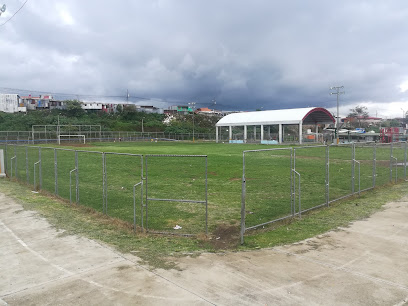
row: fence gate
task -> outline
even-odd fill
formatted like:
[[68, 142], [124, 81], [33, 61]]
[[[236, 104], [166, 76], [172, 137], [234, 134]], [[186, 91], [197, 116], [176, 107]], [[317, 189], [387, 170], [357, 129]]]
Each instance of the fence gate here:
[[145, 219], [145, 226], [146, 230], [152, 232], [179, 235], [192, 235], [200, 233], [205, 229], [205, 233], [208, 234], [208, 218], [207, 155], [145, 155], [145, 203], [144, 207]]
[[241, 243], [243, 243], [243, 238], [245, 231], [258, 228], [274, 222], [290, 218], [299, 212], [297, 205], [300, 200], [299, 186], [300, 182], [298, 173], [295, 173], [293, 152], [293, 148], [277, 148], [273, 149], [253, 150], [243, 151], [243, 158], [242, 194], [241, 213]]
[[[112, 217], [118, 218], [133, 224], [133, 230], [136, 231], [137, 215], [137, 202], [140, 198], [140, 211], [141, 226], [143, 227], [143, 176], [143, 156], [138, 154], [106, 152], [102, 154], [102, 209], [104, 213]], [[137, 194], [136, 187], [140, 187], [140, 197]]]

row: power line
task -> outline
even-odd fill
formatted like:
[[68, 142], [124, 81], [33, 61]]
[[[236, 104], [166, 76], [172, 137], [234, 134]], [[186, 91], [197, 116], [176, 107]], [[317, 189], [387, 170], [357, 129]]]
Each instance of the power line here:
[[8, 93], [37, 94], [47, 94], [59, 97], [71, 98], [76, 97], [77, 99], [81, 98], [86, 99], [106, 99], [123, 100], [130, 101], [127, 98], [127, 94], [135, 103], [135, 100], [141, 100], [154, 102], [175, 103], [187, 103], [183, 101], [173, 101], [171, 102], [166, 99], [161, 99], [148, 97], [134, 96], [129, 93], [122, 95], [94, 95], [74, 93], [61, 93], [44, 90], [43, 91], [39, 90], [35, 90], [16, 88], [0, 87], [0, 93], [4, 93], [4, 92]]
[[18, 10], [7, 20], [2, 24], [1, 23], [0, 27], [3, 26], [13, 18], [25, 5], [28, 1], [29, 0], [26, 0]]
[[[124, 95], [91, 95], [87, 94], [71, 93], [63, 93], [53, 92], [45, 90], [46, 91], [36, 90], [24, 89], [14, 88], [0, 87], [0, 90], [12, 91], [17, 92], [41, 93], [46, 93], [51, 95], [62, 96], [75, 96], [91, 98], [126, 98], [126, 96]], [[153, 100], [152, 98], [133, 96], [128, 95], [130, 97], [142, 100]]]

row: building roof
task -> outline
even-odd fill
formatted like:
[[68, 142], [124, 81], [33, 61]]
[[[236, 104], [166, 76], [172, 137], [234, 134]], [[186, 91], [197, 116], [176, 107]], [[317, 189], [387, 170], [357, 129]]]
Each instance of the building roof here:
[[199, 108], [195, 111], [200, 112], [212, 112], [212, 110], [206, 107], [202, 107], [204, 108]]
[[255, 125], [291, 124], [298, 124], [302, 122], [304, 124], [318, 124], [333, 123], [336, 121], [327, 109], [313, 107], [311, 108], [285, 109], [279, 110], [273, 110], [249, 112], [234, 113], [226, 116], [219, 120], [216, 126], [232, 126]]

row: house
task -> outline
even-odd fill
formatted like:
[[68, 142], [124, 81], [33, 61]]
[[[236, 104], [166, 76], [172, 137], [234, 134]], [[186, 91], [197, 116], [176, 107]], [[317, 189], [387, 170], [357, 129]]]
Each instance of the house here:
[[50, 108], [50, 101], [54, 98], [50, 95], [41, 95], [37, 97], [35, 97], [30, 95], [28, 96], [22, 96], [21, 98], [24, 105], [27, 109], [27, 110], [46, 109]]
[[66, 106], [64, 101], [52, 100], [49, 103], [49, 108], [50, 110], [55, 109], [66, 109]]
[[188, 107], [190, 106], [177, 105], [175, 106], [171, 106], [170, 105], [169, 110], [173, 112], [167, 112], [167, 110], [164, 111], [165, 114], [179, 114], [184, 115], [189, 114], [193, 112], [192, 108]]
[[204, 108], [199, 108], [196, 110], [195, 111], [196, 114], [199, 114], [211, 116], [221, 116], [222, 114], [222, 112], [214, 109], [210, 109], [206, 107], [202, 107]]
[[87, 111], [102, 111], [103, 105], [102, 103], [92, 102], [82, 102], [81, 105], [82, 109], [86, 110]]
[[349, 126], [352, 125], [357, 125], [355, 124], [361, 125], [359, 124], [366, 126], [376, 124], [378, 124], [382, 122], [382, 118], [377, 117], [365, 116], [358, 116], [356, 117], [349, 117], [341, 119], [342, 122]]
[[107, 113], [115, 113], [117, 108], [117, 104], [102, 103], [102, 106], [101, 111]]
[[27, 110], [18, 94], [0, 94], [0, 111], [6, 112], [7, 113], [26, 112], [26, 109]]

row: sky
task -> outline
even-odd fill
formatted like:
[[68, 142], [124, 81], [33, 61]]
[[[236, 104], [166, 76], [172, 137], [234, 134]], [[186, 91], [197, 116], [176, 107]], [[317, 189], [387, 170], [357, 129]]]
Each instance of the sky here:
[[339, 97], [341, 115], [347, 115], [350, 109], [358, 105], [367, 106], [370, 115], [386, 118], [402, 116], [403, 110], [408, 111], [408, 6], [406, 0], [370, 1], [295, 0], [287, 1], [259, 0], [126, 0], [116, 1], [94, 0], [30, 0], [11, 20], [7, 21], [22, 5], [25, 0], [0, 0], [0, 7], [4, 2], [8, 8], [0, 17], [0, 92], [31, 93], [70, 93], [72, 97], [90, 101], [126, 101], [126, 92], [129, 91], [129, 101], [141, 104], [161, 106], [197, 102], [197, 106], [229, 110], [246, 110], [309, 107], [325, 107], [332, 111], [336, 110], [336, 95], [330, 95], [332, 86], [344, 86], [344, 94]]

